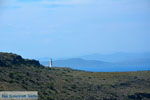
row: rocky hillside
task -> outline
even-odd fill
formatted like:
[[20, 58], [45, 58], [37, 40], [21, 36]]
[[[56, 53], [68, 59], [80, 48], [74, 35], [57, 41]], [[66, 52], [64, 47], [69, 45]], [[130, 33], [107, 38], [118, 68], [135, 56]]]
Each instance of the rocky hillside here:
[[34, 60], [24, 59], [20, 56], [15, 54], [9, 53], [4, 53], [0, 52], [0, 66], [3, 67], [4, 66], [5, 67], [20, 66], [24, 65], [33, 66], [41, 66], [39, 62], [39, 61]]
[[0, 91], [8, 90], [12, 90], [21, 91], [21, 90], [38, 91], [39, 93], [39, 100], [150, 100], [150, 71], [132, 72], [120, 72], [106, 73], [98, 72], [100, 73], [88, 72], [74, 70], [67, 68], [47, 68], [45, 67], [40, 65], [38, 61], [32, 60], [23, 59], [21, 56], [14, 54], [4, 53], [0, 53]]

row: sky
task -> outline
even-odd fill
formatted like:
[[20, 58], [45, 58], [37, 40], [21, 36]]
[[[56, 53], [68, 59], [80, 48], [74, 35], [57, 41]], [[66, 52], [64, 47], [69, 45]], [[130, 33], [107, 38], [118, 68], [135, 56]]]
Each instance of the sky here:
[[26, 58], [49, 57], [58, 58], [78, 56], [87, 55], [95, 53], [105, 54], [119, 52], [135, 52], [133, 53], [142, 52], [150, 52], [150, 0], [0, 0], [0, 52], [11, 52], [19, 54]]

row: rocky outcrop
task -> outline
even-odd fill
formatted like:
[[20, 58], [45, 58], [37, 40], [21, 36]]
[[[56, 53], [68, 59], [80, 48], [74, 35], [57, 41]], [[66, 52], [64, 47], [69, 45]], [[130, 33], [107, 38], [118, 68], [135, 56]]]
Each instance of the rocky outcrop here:
[[39, 62], [39, 61], [34, 60], [24, 59], [20, 56], [16, 54], [10, 53], [4, 53], [0, 52], [0, 66], [3, 67], [18, 66], [23, 65], [27, 65], [31, 66], [29, 65], [34, 66], [41, 66]]

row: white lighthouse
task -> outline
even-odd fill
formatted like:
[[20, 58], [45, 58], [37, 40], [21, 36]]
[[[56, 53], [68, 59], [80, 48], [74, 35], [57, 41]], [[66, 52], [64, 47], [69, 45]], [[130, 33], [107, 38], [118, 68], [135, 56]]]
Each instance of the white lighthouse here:
[[50, 59], [49, 63], [49, 67], [53, 67], [52, 66], [53, 62], [52, 64], [52, 59]]

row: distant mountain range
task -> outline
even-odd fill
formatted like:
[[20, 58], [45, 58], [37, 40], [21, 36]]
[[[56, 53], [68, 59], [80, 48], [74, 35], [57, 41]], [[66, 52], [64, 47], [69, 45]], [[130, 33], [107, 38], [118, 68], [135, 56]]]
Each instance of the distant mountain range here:
[[[112, 63], [100, 61], [94, 60], [86, 60], [79, 58], [70, 58], [72, 59], [60, 60], [53, 61], [53, 65], [56, 66], [71, 67], [75, 68], [78, 67], [91, 67], [89, 66], [93, 67], [97, 67], [107, 65], [111, 65]], [[43, 62], [45, 61], [41, 62], [45, 65], [49, 63], [47, 61]]]
[[143, 59], [150, 59], [150, 53], [125, 53], [117, 52], [119, 53], [107, 54], [102, 54], [104, 55], [100, 54], [94, 54], [82, 56], [79, 58], [81, 58], [88, 60], [92, 60], [90, 59], [94, 60], [97, 60], [109, 62], [119, 62], [132, 61], [140, 59], [142, 60]]
[[[143, 63], [141, 62], [135, 63], [137, 62], [130, 62], [114, 63], [107, 62], [92, 60], [86, 60], [77, 58], [73, 58], [71, 59], [63, 60], [59, 60], [53, 61], [53, 67], [67, 67], [75, 69], [88, 71], [99, 72], [117, 72], [122, 71], [120, 72], [131, 71], [135, 71], [150, 70], [150, 61], [144, 62]], [[40, 63], [43, 65], [48, 66], [48, 63], [50, 62], [46, 61], [41, 61]]]
[[[68, 67], [81, 70], [91, 71], [95, 71], [99, 72], [100, 71], [105, 72], [122, 71], [133, 71], [146, 70], [150, 70], [150, 53], [132, 54], [134, 53], [114, 53], [116, 54], [105, 55], [95, 54], [91, 55], [83, 56], [79, 58], [72, 58], [68, 59], [58, 60], [53, 61], [53, 66], [62, 67]], [[41, 64], [48, 66], [48, 60], [40, 60]]]

